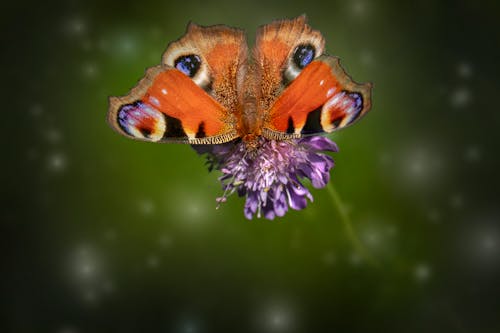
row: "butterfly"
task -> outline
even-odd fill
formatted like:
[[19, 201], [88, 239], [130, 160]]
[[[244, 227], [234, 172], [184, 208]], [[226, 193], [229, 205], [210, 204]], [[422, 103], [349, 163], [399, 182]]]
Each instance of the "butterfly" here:
[[370, 110], [372, 83], [359, 84], [353, 81], [342, 68], [338, 58], [325, 54], [325, 41], [320, 32], [311, 28], [303, 15], [291, 20], [278, 20], [260, 27], [257, 32], [255, 46], [249, 51], [243, 30], [222, 25], [202, 26], [190, 23], [184, 36], [168, 45], [160, 65], [147, 69], [146, 74], [126, 96], [109, 98], [108, 120], [111, 127], [124, 136], [144, 141], [182, 143], [197, 145], [215, 145], [241, 139], [250, 147], [261, 137], [277, 141], [301, 138], [307, 136], [336, 131], [355, 123]]

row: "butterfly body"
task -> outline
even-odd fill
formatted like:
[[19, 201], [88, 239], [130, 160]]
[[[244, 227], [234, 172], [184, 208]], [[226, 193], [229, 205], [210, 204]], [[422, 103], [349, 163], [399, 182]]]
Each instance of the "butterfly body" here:
[[169, 45], [163, 56], [161, 65], [148, 69], [145, 76], [127, 96], [111, 97], [108, 119], [112, 127], [123, 135], [140, 140], [158, 142], [179, 142], [193, 144], [220, 144], [239, 138], [246, 142], [250, 150], [257, 145], [260, 136], [273, 140], [287, 140], [315, 134], [329, 133], [347, 126], [361, 118], [370, 108], [371, 83], [357, 84], [342, 69], [338, 59], [324, 54], [324, 40], [320, 33], [307, 26], [304, 15], [292, 20], [276, 21], [259, 29], [253, 50], [248, 52], [244, 31], [220, 25], [209, 27], [202, 27], [192, 24], [188, 25], [187, 34]]

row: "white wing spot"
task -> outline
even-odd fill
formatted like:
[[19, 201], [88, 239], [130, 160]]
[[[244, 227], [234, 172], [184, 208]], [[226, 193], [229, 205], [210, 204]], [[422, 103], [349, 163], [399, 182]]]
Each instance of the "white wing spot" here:
[[326, 97], [329, 98], [335, 93], [336, 89], [337, 88], [332, 87], [334, 88], [330, 88], [327, 92]]
[[159, 101], [156, 97], [150, 96], [150, 101], [153, 105], [158, 106], [160, 106], [160, 102]]

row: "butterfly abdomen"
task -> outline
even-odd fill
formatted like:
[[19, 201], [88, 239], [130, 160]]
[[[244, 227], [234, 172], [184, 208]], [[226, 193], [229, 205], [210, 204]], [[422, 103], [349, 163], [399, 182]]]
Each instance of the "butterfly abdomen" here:
[[243, 103], [241, 107], [241, 115], [240, 119], [238, 132], [242, 138], [248, 137], [248, 135], [261, 135], [261, 122], [257, 108], [257, 102], [256, 98], [247, 97]]

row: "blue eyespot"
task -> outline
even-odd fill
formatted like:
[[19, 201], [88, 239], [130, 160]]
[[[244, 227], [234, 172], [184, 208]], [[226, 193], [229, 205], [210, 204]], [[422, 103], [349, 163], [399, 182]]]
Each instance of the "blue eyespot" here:
[[312, 62], [315, 56], [315, 49], [313, 45], [309, 44], [305, 44], [297, 46], [293, 55], [293, 61], [299, 69], [302, 69], [310, 63]]
[[190, 77], [194, 77], [200, 68], [201, 64], [201, 60], [199, 56], [192, 54], [188, 55], [182, 56], [176, 59], [174, 63], [175, 68], [182, 72], [186, 75]]
[[348, 124], [350, 124], [357, 120], [357, 119], [361, 114], [362, 109], [363, 111], [363, 98], [362, 94], [355, 92], [351, 92], [353, 93], [348, 93], [348, 95], [352, 100], [352, 106], [350, 118]]
[[353, 99], [354, 109], [358, 111], [359, 113], [363, 107], [363, 98], [361, 94], [356, 92], [352, 92], [354, 93], [349, 93], [349, 96]]

